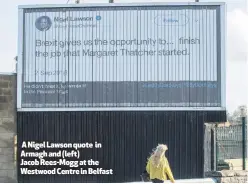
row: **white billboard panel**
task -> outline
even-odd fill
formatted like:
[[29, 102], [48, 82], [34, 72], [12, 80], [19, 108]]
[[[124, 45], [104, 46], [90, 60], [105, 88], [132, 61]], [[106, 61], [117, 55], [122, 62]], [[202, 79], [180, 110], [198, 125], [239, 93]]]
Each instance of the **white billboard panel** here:
[[223, 107], [222, 88], [222, 68], [224, 47], [221, 39], [223, 28], [222, 5], [203, 5], [160, 5], [156, 6], [146, 5], [135, 6], [131, 5], [99, 6], [48, 7], [26, 8], [22, 9], [21, 18], [23, 26], [22, 65], [19, 75], [21, 90], [21, 96], [19, 102], [19, 108], [74, 108], [99, 107]]

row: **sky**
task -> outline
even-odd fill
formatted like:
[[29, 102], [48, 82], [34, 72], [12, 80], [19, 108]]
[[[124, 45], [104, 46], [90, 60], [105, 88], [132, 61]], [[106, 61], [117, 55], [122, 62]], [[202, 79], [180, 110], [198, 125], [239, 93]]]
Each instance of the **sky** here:
[[[228, 112], [233, 112], [238, 106], [247, 104], [248, 100], [248, 80], [247, 67], [248, 61], [247, 57], [248, 49], [248, 25], [247, 0], [200, 0], [200, 2], [227, 2], [227, 44], [226, 79], [226, 103]], [[63, 4], [67, 3], [67, 0], [7, 0], [4, 5], [0, 7], [0, 20], [2, 24], [0, 38], [0, 72], [13, 72], [15, 69], [15, 63], [14, 58], [17, 54], [18, 16], [18, 5], [41, 4]], [[117, 0], [114, 2], [122, 2], [120, 3], [129, 2], [193, 2], [193, 0], [170, 0], [172, 1], [164, 0], [149, 1], [147, 0]], [[81, 0], [82, 3], [107, 3], [107, 0]], [[69, 3], [74, 3], [74, 0], [69, 0]]]

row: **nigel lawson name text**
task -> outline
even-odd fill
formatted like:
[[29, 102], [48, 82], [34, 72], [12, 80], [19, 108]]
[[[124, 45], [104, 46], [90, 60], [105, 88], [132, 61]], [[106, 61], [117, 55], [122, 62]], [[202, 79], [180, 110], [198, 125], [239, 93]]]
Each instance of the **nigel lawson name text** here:
[[25, 144], [23, 141], [22, 147], [25, 148], [35, 148], [33, 149], [38, 150], [44, 148], [72, 148], [76, 149], [81, 148], [93, 148], [93, 144], [91, 143], [72, 143], [74, 144], [70, 143], [50, 143], [49, 141], [45, 141], [41, 143], [37, 143], [33, 141], [27, 141]]
[[93, 19], [93, 17], [65, 17], [67, 18], [61, 17], [55, 17], [54, 20], [55, 22], [59, 22], [74, 21], [92, 21]]

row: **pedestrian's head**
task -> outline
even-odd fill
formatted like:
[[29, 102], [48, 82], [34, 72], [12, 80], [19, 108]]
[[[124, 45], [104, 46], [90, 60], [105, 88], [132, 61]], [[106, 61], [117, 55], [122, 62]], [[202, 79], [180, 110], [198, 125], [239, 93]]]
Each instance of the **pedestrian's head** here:
[[158, 156], [161, 156], [165, 154], [165, 153], [168, 149], [167, 145], [163, 144], [158, 144], [158, 146], [157, 146], [155, 151], [154, 154]]
[[153, 164], [157, 167], [159, 166], [161, 159], [164, 155], [165, 153], [168, 149], [167, 145], [163, 144], [159, 144], [154, 151], [152, 156]]

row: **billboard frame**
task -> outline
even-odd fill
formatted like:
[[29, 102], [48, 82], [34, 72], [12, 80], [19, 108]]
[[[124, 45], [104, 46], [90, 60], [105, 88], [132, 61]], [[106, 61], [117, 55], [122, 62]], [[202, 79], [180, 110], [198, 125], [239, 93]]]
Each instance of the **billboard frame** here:
[[[76, 4], [61, 4], [27, 5], [18, 5], [18, 50], [17, 75], [17, 111], [148, 111], [152, 110], [161, 111], [173, 111], [177, 110], [182, 111], [201, 111], [205, 110], [210, 111], [221, 111], [226, 110], [226, 44], [226, 2], [208, 2], [210, 3], [202, 2], [190, 2], [180, 3], [174, 2], [176, 3], [98, 3]], [[24, 9], [28, 9], [39, 8], [39, 9], [46, 8], [63, 8], [98, 7], [125, 7], [162, 6], [193, 6], [220, 6], [220, 18], [221, 16], [220, 25], [221, 39], [220, 43], [221, 51], [221, 62], [220, 60], [221, 69], [221, 107], [96, 107], [64, 108], [27, 108], [23, 108], [21, 102], [22, 104], [22, 89], [23, 75], [24, 45]]]
[[122, 7], [144, 6], [188, 6], [192, 5], [201, 6], [203, 5], [208, 6], [214, 5], [225, 6], [225, 2], [208, 2], [210, 3], [202, 2], [187, 2], [183, 3], [179, 2], [169, 3], [158, 2], [154, 3], [98, 3], [72, 4], [49, 4], [31, 5], [19, 5], [18, 8], [20, 9], [39, 8], [64, 8], [83, 7], [113, 7], [117, 6]]

